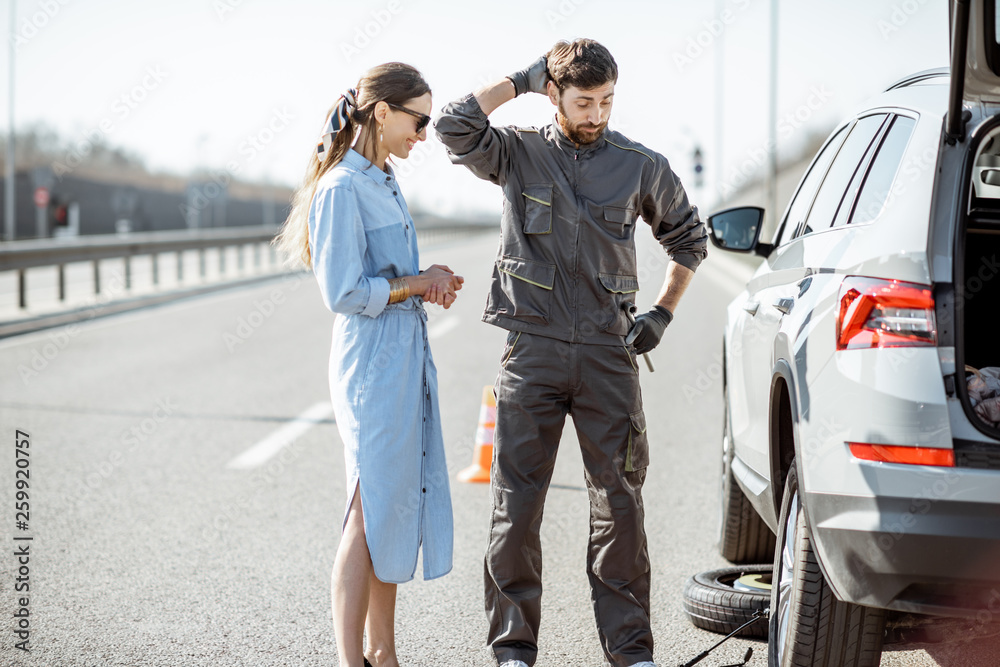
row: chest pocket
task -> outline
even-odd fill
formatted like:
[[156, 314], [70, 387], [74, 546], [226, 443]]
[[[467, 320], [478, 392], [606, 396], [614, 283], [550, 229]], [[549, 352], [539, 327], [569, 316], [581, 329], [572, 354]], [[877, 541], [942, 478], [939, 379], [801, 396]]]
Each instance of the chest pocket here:
[[634, 221], [634, 214], [632, 210], [624, 207], [608, 206], [603, 206], [603, 225], [606, 231], [619, 239], [624, 239], [629, 237], [632, 224]]
[[553, 186], [549, 184], [538, 184], [534, 185], [526, 185], [521, 193], [525, 200], [525, 214], [523, 230], [525, 234], [547, 234], [552, 232], [552, 196]]

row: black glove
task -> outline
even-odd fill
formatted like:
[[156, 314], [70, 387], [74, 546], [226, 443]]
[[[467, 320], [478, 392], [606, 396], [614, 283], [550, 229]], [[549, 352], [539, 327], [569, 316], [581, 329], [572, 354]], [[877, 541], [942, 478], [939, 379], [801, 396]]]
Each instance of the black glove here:
[[666, 328], [674, 317], [669, 310], [659, 305], [655, 305], [651, 310], [636, 317], [635, 322], [625, 339], [626, 344], [633, 344], [636, 354], [644, 354], [653, 350], [659, 343]]
[[527, 92], [534, 92], [542, 94], [547, 94], [547, 83], [550, 79], [547, 68], [547, 60], [546, 56], [542, 56], [526, 68], [508, 76], [515, 88], [515, 96], [521, 95]]

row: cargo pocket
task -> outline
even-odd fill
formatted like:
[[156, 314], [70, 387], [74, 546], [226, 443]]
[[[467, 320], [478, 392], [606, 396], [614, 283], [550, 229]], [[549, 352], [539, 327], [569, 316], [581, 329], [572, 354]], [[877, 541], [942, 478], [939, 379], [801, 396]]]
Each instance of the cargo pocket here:
[[609, 294], [608, 316], [600, 330], [617, 335], [626, 335], [630, 329], [631, 324], [626, 313], [622, 308], [622, 304], [626, 301], [633, 300], [632, 295], [639, 290], [638, 279], [634, 276], [600, 273], [599, 277], [600, 283]]
[[504, 350], [501, 359], [501, 367], [505, 369], [513, 353], [522, 332], [518, 331], [509, 331]]
[[624, 207], [608, 206], [603, 207], [604, 229], [619, 239], [625, 239], [629, 237], [632, 224], [634, 220], [634, 215], [632, 210]]
[[497, 265], [500, 277], [501, 289], [511, 307], [502, 310], [516, 319], [534, 323], [547, 324], [550, 299], [554, 284], [555, 265], [514, 257], [505, 257], [500, 259]]
[[630, 422], [628, 442], [625, 461], [625, 472], [632, 472], [646, 468], [649, 462], [648, 449], [648, 443], [646, 431], [646, 425], [643, 411], [640, 410], [629, 415]]
[[525, 234], [547, 234], [552, 232], [552, 195], [553, 185], [526, 185], [522, 193], [525, 200], [525, 217], [523, 230]]

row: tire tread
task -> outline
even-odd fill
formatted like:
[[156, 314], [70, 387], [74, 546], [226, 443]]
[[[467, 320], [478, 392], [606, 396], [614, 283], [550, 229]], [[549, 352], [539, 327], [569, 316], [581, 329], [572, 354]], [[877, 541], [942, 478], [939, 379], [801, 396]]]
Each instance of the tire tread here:
[[[798, 521], [795, 549], [799, 575], [792, 594], [793, 605], [798, 601], [789, 630], [791, 642], [784, 667], [878, 667], [881, 660], [883, 631], [885, 622], [884, 610], [842, 602], [837, 599], [825, 579], [812, 546], [807, 524], [802, 513]], [[785, 490], [798, 489], [793, 467]], [[779, 525], [785, 526], [787, 501], [783, 505]]]
[[[715, 582], [716, 577], [742, 573], [770, 573], [771, 565], [751, 565], [742, 567], [727, 568], [701, 573], [692, 577], [686, 582], [683, 593], [683, 608], [689, 619], [696, 627], [721, 634], [728, 634], [752, 619], [755, 611], [768, 607], [770, 600], [769, 593], [750, 593], [722, 587]], [[739, 632], [736, 636], [759, 638], [767, 638], [767, 624], [759, 621]]]

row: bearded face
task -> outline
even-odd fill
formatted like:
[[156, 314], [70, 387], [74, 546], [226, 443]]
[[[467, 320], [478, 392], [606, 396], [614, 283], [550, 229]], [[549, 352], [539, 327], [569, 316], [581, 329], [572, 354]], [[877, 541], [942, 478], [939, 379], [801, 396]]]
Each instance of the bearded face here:
[[584, 145], [592, 143], [600, 137], [607, 126], [613, 102], [614, 81], [598, 88], [584, 90], [570, 86], [560, 93], [557, 89], [550, 92], [550, 99], [558, 105], [557, 119], [564, 134], [577, 145]]

